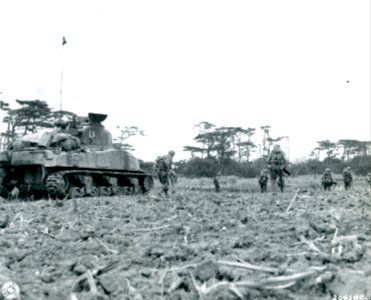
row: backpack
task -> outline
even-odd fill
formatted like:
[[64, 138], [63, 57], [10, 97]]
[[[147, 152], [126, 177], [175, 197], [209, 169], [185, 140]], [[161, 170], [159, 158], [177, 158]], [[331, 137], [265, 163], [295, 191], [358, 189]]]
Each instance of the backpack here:
[[274, 150], [271, 154], [270, 162], [273, 164], [282, 164], [284, 162], [283, 159], [283, 155], [281, 151], [277, 152], [274, 152]]
[[168, 172], [170, 168], [168, 163], [167, 160], [167, 156], [160, 156], [156, 159], [155, 170], [155, 171], [160, 172]]

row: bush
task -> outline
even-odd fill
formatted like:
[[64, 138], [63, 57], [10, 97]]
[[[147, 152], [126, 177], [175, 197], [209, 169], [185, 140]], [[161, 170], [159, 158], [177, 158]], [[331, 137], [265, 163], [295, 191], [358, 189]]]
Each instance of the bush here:
[[350, 165], [353, 171], [358, 175], [366, 176], [368, 172], [371, 172], [371, 156], [355, 156], [350, 163]]
[[177, 173], [181, 174], [187, 177], [215, 177], [219, 170], [219, 165], [216, 159], [214, 158], [199, 158], [195, 157], [186, 162], [181, 163], [183, 164], [178, 164]]
[[[222, 175], [231, 176], [235, 176], [247, 178], [254, 178], [258, 177], [261, 170], [267, 167], [267, 160], [263, 157], [250, 162], [240, 162], [230, 159], [225, 159], [221, 165], [216, 158], [211, 157], [209, 158], [193, 158], [187, 161], [177, 162], [177, 173], [189, 177], [214, 177], [218, 171], [221, 171]], [[289, 170], [293, 176], [316, 174], [322, 174], [326, 168], [330, 168], [333, 173], [342, 173], [345, 167], [350, 166], [355, 174], [364, 176], [371, 171], [371, 156], [358, 156], [347, 162], [337, 158], [327, 158], [322, 161], [310, 159], [291, 164], [290, 163]]]

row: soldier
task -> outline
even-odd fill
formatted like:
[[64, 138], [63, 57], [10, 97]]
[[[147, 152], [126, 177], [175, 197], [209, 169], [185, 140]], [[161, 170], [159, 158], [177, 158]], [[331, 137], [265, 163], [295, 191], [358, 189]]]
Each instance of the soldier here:
[[160, 182], [162, 185], [162, 189], [166, 197], [168, 197], [168, 194], [169, 186], [171, 182], [176, 176], [175, 172], [172, 165], [173, 159], [175, 155], [175, 151], [171, 150], [170, 150], [167, 155], [160, 156], [156, 159], [155, 170], [157, 172], [158, 178]]
[[220, 173], [218, 172], [214, 178], [213, 181], [215, 189], [215, 190], [218, 194], [220, 191], [220, 185], [219, 181], [220, 177]]
[[277, 178], [278, 180], [278, 184], [282, 192], [284, 191], [284, 184], [283, 173], [286, 168], [286, 161], [284, 152], [283, 152], [278, 144], [274, 145], [273, 150], [270, 154], [268, 158], [268, 167], [270, 170], [271, 185], [272, 191], [274, 194], [276, 192], [276, 188]]
[[351, 172], [351, 168], [349, 167], [348, 167], [343, 170], [343, 176], [344, 186], [345, 190], [347, 190], [351, 188], [353, 180]]
[[334, 187], [337, 183], [333, 180], [331, 170], [330, 168], [326, 168], [323, 174], [321, 179], [321, 183], [325, 191], [330, 191], [333, 185]]
[[260, 186], [261, 192], [262, 193], [267, 192], [267, 185], [269, 177], [269, 174], [268, 169], [264, 168], [260, 173], [259, 179], [258, 181]]

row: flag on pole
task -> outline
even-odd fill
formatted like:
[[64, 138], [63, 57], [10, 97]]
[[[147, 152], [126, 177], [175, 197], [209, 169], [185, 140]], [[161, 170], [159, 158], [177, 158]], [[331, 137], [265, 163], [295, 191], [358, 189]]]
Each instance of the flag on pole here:
[[0, 110], [9, 110], [9, 103], [7, 103], [1, 100], [0, 103]]
[[62, 41], [62, 45], [63, 47], [66, 43], [67, 45], [67, 42], [64, 36], [63, 35]]

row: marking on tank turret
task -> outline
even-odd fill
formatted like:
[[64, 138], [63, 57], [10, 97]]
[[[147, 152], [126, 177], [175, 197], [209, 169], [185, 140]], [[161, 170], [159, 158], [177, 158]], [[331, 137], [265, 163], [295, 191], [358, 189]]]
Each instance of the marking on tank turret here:
[[89, 138], [91, 138], [91, 139], [95, 137], [95, 131], [91, 130], [90, 129], [88, 134]]

